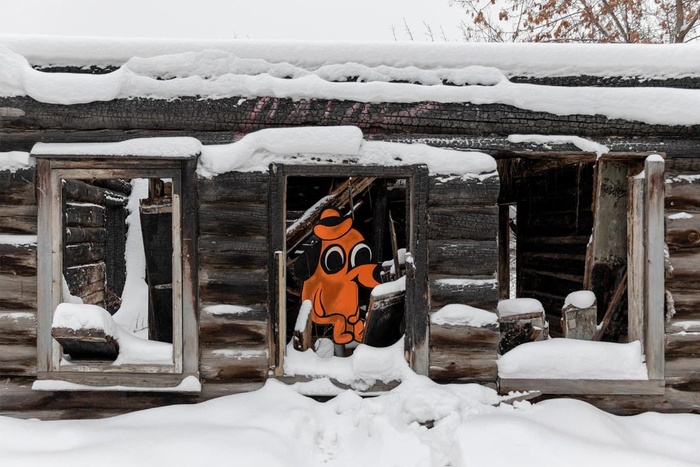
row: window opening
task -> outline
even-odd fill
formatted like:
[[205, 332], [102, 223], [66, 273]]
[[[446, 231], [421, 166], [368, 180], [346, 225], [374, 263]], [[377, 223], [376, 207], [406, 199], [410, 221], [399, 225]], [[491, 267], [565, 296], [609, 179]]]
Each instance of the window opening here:
[[[403, 313], [403, 294], [396, 295], [390, 307], [378, 301], [371, 302], [376, 314], [384, 314], [383, 319], [368, 319], [371, 291], [380, 284], [396, 281], [405, 274], [407, 184], [405, 179], [369, 177], [288, 177], [286, 198], [287, 228], [287, 341], [293, 340], [298, 350], [313, 349], [338, 356], [350, 356], [358, 343], [363, 342], [376, 347], [384, 347], [394, 344], [405, 332]], [[381, 311], [375, 310], [379, 305], [384, 307]], [[307, 308], [301, 307], [307, 299]]]
[[197, 376], [196, 276], [196, 211], [192, 210], [194, 190], [194, 159], [120, 160], [118, 164], [108, 159], [52, 159], [39, 157], [39, 254], [38, 379], [57, 379], [94, 386], [178, 386], [185, 375]]

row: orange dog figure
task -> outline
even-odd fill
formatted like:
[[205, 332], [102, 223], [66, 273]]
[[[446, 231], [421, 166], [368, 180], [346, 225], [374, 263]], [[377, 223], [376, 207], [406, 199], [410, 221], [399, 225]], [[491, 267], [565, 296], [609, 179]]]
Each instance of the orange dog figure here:
[[334, 209], [326, 209], [321, 215], [319, 224], [314, 227], [314, 234], [321, 239], [321, 254], [319, 262], [312, 276], [303, 283], [301, 300], [312, 300], [312, 321], [318, 324], [325, 325], [329, 324], [333, 326], [333, 341], [338, 344], [346, 344], [354, 340], [362, 342], [364, 330], [364, 322], [360, 320], [359, 294], [359, 285], [372, 289], [380, 283], [373, 276], [378, 264], [371, 264], [372, 256], [370, 249], [361, 233], [352, 227], [352, 218], [344, 218]]

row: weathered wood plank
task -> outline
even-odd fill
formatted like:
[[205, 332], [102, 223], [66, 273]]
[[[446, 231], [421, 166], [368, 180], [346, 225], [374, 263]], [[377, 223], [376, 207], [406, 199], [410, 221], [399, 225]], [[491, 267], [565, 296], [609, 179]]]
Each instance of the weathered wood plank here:
[[37, 350], [36, 345], [27, 344], [25, 345], [14, 344], [12, 345], [0, 345], [0, 375], [14, 375], [31, 376], [36, 375], [37, 367]]
[[266, 236], [258, 237], [236, 238], [220, 235], [205, 235], [200, 237], [199, 242], [199, 262], [203, 268], [224, 266], [227, 268], [233, 268], [256, 269], [266, 267], [268, 259], [267, 240]]
[[444, 240], [428, 240], [428, 260], [430, 274], [465, 275], [485, 275], [492, 274], [497, 270], [498, 248], [495, 239], [482, 241], [468, 240], [458, 240], [454, 241]]
[[203, 204], [199, 206], [199, 218], [201, 235], [226, 235], [240, 237], [254, 236], [258, 237], [267, 235], [267, 206], [264, 204], [252, 204], [233, 203], [229, 204]]
[[23, 245], [0, 243], [0, 274], [27, 276], [36, 276], [36, 245], [27, 244]]
[[645, 394], [664, 394], [664, 380], [592, 380], [526, 379], [499, 379], [499, 386], [500, 392], [537, 390], [545, 394], [583, 394], [587, 395], [604, 394], [624, 395]]
[[66, 226], [93, 227], [104, 227], [105, 223], [105, 210], [103, 206], [91, 204], [77, 204], [67, 203], [65, 207], [64, 216], [64, 221]]
[[700, 179], [694, 175], [682, 175], [665, 179], [665, 191], [664, 204], [667, 209], [676, 210], [700, 210]]
[[[675, 313], [674, 318], [676, 320], [700, 320], [700, 292], [697, 292], [697, 288], [685, 288], [681, 289], [669, 288], [674, 302]], [[670, 285], [667, 282], [667, 287]]]
[[0, 274], [0, 310], [4, 310], [9, 311], [19, 309], [36, 309], [37, 303], [37, 280], [36, 276], [20, 276], [16, 275]]
[[79, 227], [70, 227], [66, 228], [66, 244], [87, 243], [105, 243], [107, 239], [107, 233], [104, 228], [94, 227]]
[[679, 333], [671, 333], [666, 335], [665, 357], [667, 362], [673, 360], [680, 358], [698, 358], [698, 364], [700, 367], [700, 332], [681, 332]]
[[500, 338], [500, 334], [497, 323], [491, 326], [483, 327], [440, 325], [430, 323], [430, 343], [431, 347], [439, 347], [443, 348], [452, 346], [461, 347], [474, 350], [479, 349], [486, 351], [491, 350], [495, 356]]
[[0, 312], [0, 345], [25, 345], [36, 346], [36, 311], [32, 310], [26, 311], [6, 311]]
[[266, 310], [257, 310], [250, 313], [240, 313], [232, 314], [207, 312], [206, 306], [200, 316], [200, 342], [204, 345], [248, 346], [267, 345], [267, 315]]
[[65, 199], [69, 201], [98, 204], [104, 206], [108, 204], [113, 205], [118, 204], [125, 205], [129, 198], [122, 193], [93, 185], [80, 180], [72, 179], [66, 179], [63, 185]]
[[37, 209], [36, 205], [27, 204], [29, 205], [8, 205], [0, 206], [0, 232], [8, 234], [37, 235]]
[[29, 168], [27, 169], [21, 169], [14, 172], [5, 170], [0, 172], [0, 205], [36, 205], [35, 168]]
[[464, 181], [461, 177], [441, 176], [431, 176], [429, 181], [428, 194], [428, 200], [429, 206], [468, 205], [494, 205], [497, 203], [500, 189], [500, 180], [498, 176], [490, 177], [483, 180], [476, 178], [469, 178]]
[[267, 270], [259, 269], [252, 270], [238, 269], [220, 269], [200, 268], [199, 280], [200, 286], [200, 298], [203, 302], [212, 303], [264, 303], [267, 299], [267, 287], [268, 275]]
[[447, 207], [443, 206], [428, 208], [428, 214], [430, 220], [428, 226], [428, 238], [434, 240], [449, 240], [453, 239], [470, 240], [495, 240], [497, 235], [498, 221], [498, 207], [494, 205], [489, 207], [455, 206]]
[[674, 250], [691, 249], [695, 249], [700, 248], [700, 210], [689, 210], [681, 211], [668, 209], [665, 211], [666, 217], [666, 233], [665, 240], [673, 256]]
[[69, 285], [77, 284], [81, 284], [85, 285], [100, 282], [104, 285], [105, 278], [106, 266], [104, 262], [98, 262], [96, 263], [81, 265], [73, 267], [69, 267], [64, 270], [64, 276]]
[[202, 349], [200, 365], [200, 374], [205, 381], [230, 382], [245, 380], [250, 381], [262, 381], [266, 379], [269, 365], [267, 347], [266, 345], [243, 347], [222, 347], [204, 346]]
[[497, 281], [491, 277], [476, 277], [448, 276], [434, 275], [430, 278], [431, 308], [434, 311], [445, 305], [453, 303], [466, 304], [476, 307], [486, 309], [495, 309], [499, 297], [499, 293]]
[[105, 260], [105, 244], [101, 243], [81, 243], [66, 245], [63, 257], [63, 261], [64, 267], [69, 267], [78, 266], [100, 262]]
[[268, 172], [227, 172], [211, 178], [207, 178], [199, 177], [196, 182], [200, 201], [204, 204], [225, 204], [233, 202], [237, 202], [258, 203], [262, 200], [267, 200], [268, 182]]
[[473, 351], [467, 348], [453, 347], [439, 347], [431, 345], [429, 374], [430, 378], [438, 382], [485, 383], [491, 383], [497, 380], [498, 373], [496, 352], [488, 353]]

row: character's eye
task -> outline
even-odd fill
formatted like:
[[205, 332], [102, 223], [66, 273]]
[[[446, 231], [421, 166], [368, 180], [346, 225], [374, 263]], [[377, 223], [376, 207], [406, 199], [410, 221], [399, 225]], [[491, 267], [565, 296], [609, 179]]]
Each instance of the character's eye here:
[[333, 274], [339, 272], [345, 265], [345, 253], [341, 246], [337, 245], [332, 245], [324, 251], [322, 258], [322, 266], [325, 272], [329, 274]]
[[363, 243], [359, 243], [352, 248], [350, 255], [350, 269], [360, 265], [367, 264], [371, 263], [372, 259], [372, 254], [369, 246]]

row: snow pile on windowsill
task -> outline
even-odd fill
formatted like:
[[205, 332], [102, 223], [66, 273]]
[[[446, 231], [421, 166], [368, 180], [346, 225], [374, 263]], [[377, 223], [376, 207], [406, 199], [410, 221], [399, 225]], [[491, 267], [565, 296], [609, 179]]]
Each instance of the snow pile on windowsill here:
[[582, 290], [573, 292], [572, 292], [566, 296], [564, 303], [564, 307], [571, 305], [579, 309], [583, 309], [591, 307], [596, 301], [596, 296], [592, 291]]
[[74, 330], [93, 329], [102, 330], [105, 335], [114, 337], [119, 345], [119, 355], [112, 365], [116, 366], [130, 364], [173, 365], [173, 344], [143, 339], [127, 331], [115, 322], [112, 316], [104, 309], [96, 305], [69, 303], [61, 303], [56, 308], [52, 323], [52, 328], [66, 328]]
[[191, 137], [156, 137], [152, 138], [138, 138], [112, 143], [36, 143], [32, 149], [32, 156], [42, 155], [44, 156], [59, 155], [92, 156], [130, 156], [176, 158], [185, 158], [197, 156], [201, 151], [202, 146], [199, 140]]
[[93, 386], [81, 384], [60, 380], [36, 380], [32, 385], [32, 390], [43, 391], [112, 391], [119, 392], [123, 391], [136, 392], [188, 392], [192, 393], [201, 392], [202, 386], [200, 381], [194, 376], [186, 376], [178, 385], [170, 387], [164, 386], [137, 386], [123, 386], [119, 385], [111, 386]]
[[431, 323], [438, 325], [481, 327], [490, 327], [498, 325], [498, 318], [495, 313], [485, 310], [462, 304], [448, 304], [431, 315]]
[[311, 349], [301, 352], [294, 349], [291, 343], [287, 345], [287, 353], [284, 359], [284, 376], [304, 376], [335, 379], [341, 383], [349, 385], [355, 389], [363, 390], [369, 388], [378, 381], [386, 383], [394, 381], [400, 381], [410, 370], [404, 356], [404, 340], [403, 338], [387, 348], [376, 348], [361, 344], [356, 347], [352, 355], [348, 357], [339, 357], [333, 356], [326, 358], [320, 357]]
[[498, 359], [498, 367], [499, 377], [503, 379], [582, 379], [605, 380], [649, 380], [640, 342], [620, 343], [598, 342], [560, 338], [547, 340], [525, 343], [514, 348]]

